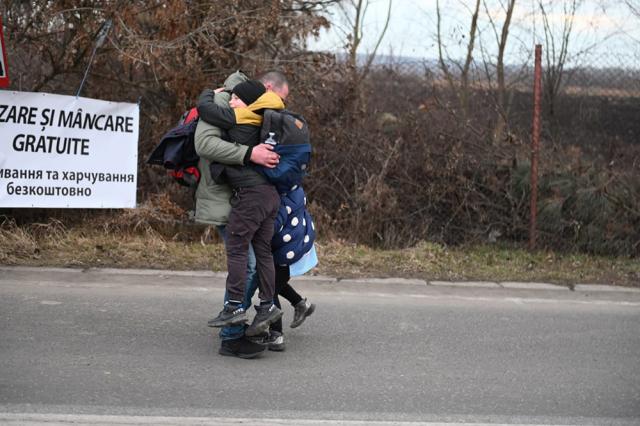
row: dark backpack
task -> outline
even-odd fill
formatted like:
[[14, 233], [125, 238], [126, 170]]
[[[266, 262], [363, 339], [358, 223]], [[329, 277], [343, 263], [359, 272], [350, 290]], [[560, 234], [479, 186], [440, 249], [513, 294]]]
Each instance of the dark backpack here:
[[280, 110], [266, 109], [264, 112], [260, 138], [261, 143], [267, 141], [271, 133], [278, 144], [286, 145], [301, 144], [310, 144], [309, 130], [306, 120], [300, 115], [287, 110]]
[[150, 155], [147, 161], [148, 164], [159, 165], [163, 166], [174, 181], [186, 187], [195, 188], [200, 180], [200, 173], [197, 167], [199, 158], [195, 150], [194, 142], [195, 132], [198, 121], [198, 113], [196, 108], [192, 108], [184, 113], [180, 119], [177, 126], [168, 131], [162, 138], [160, 142]]
[[275, 168], [258, 167], [261, 173], [265, 175], [270, 182], [274, 184], [279, 192], [283, 193], [293, 190], [301, 184], [302, 178], [306, 175], [311, 157], [311, 149], [309, 129], [306, 120], [300, 115], [287, 110], [279, 110], [265, 109], [263, 117], [260, 139], [261, 143], [270, 143], [274, 145], [274, 149], [280, 156], [280, 161]]

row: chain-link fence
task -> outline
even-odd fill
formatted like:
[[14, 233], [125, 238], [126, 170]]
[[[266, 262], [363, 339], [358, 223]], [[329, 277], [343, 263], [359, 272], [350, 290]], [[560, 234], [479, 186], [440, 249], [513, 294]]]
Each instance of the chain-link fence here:
[[[466, 76], [452, 63], [446, 70], [438, 61], [414, 60], [377, 63], [357, 89], [360, 103], [343, 109], [334, 126], [316, 129], [316, 164], [322, 165], [309, 182], [313, 198], [323, 201], [316, 211], [327, 220], [324, 227], [339, 236], [348, 233], [361, 242], [394, 246], [410, 244], [425, 239], [454, 244], [470, 242], [526, 242], [529, 235], [531, 184], [531, 139], [533, 108], [533, 64], [504, 66], [504, 85], [500, 86], [494, 68], [473, 64]], [[636, 138], [640, 133], [640, 63], [611, 56], [549, 70], [543, 59], [543, 90], [538, 213], [539, 246], [607, 253], [637, 254], [640, 249], [640, 148]], [[335, 87], [332, 92], [352, 96], [355, 88]]]
[[[618, 138], [629, 143], [635, 143], [640, 135], [640, 82], [640, 55], [601, 54], [593, 55], [584, 55], [562, 64], [551, 64], [543, 62], [543, 87], [545, 120], [560, 128], [586, 126], [593, 134], [589, 142], [598, 143], [598, 138], [605, 145], [610, 138]], [[442, 88], [462, 89], [460, 64], [444, 63], [431, 59], [402, 59], [375, 66], [380, 70], [385, 70], [404, 77], [411, 76], [418, 79], [424, 84]], [[505, 110], [515, 118], [509, 124], [529, 130], [531, 122], [519, 118], [533, 89], [533, 60], [530, 64], [505, 65]], [[470, 91], [499, 91], [494, 65], [472, 63], [467, 79]]]

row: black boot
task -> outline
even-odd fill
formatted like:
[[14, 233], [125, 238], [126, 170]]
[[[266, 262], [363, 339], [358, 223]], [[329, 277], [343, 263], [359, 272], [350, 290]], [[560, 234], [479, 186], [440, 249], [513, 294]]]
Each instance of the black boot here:
[[274, 330], [270, 330], [268, 336], [265, 340], [266, 345], [268, 350], [272, 351], [281, 352], [285, 350], [285, 346], [284, 337], [282, 333]]
[[222, 311], [218, 315], [218, 316], [208, 321], [207, 325], [210, 327], [223, 327], [235, 325], [244, 324], [247, 320], [246, 311], [239, 305], [235, 305], [230, 303], [226, 303]]
[[245, 359], [251, 359], [260, 356], [265, 351], [266, 347], [252, 342], [244, 337], [231, 340], [223, 340], [218, 354], [225, 356], [233, 356]]
[[259, 306], [254, 306], [257, 312], [250, 326], [245, 331], [246, 336], [256, 336], [262, 333], [268, 329], [270, 324], [278, 320], [283, 316], [283, 312], [273, 304], [267, 305], [261, 305]]
[[291, 328], [295, 328], [301, 325], [307, 317], [311, 315], [315, 310], [315, 304], [309, 303], [305, 297], [304, 299], [297, 303], [294, 307], [294, 318], [290, 326]]

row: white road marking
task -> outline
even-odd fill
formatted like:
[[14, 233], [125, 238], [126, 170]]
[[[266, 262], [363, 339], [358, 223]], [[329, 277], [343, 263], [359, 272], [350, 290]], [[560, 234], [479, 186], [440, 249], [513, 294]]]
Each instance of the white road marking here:
[[230, 426], [242, 425], [247, 426], [372, 426], [566, 426], [555, 424], [529, 424], [495, 423], [425, 422], [407, 421], [382, 421], [360, 420], [320, 420], [298, 419], [254, 418], [202, 417], [135, 416], [103, 415], [77, 415], [22, 413], [0, 413], [0, 424], [6, 425], [37, 426], [80, 426], [84, 425], [115, 426], [129, 425], [134, 426], [159, 425], [203, 426], [207, 425]]

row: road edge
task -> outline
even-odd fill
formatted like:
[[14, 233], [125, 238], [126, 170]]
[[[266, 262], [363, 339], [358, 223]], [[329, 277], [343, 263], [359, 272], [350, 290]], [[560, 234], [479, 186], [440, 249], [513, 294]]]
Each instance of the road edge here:
[[[485, 289], [534, 290], [546, 291], [597, 292], [640, 293], [640, 287], [628, 287], [612, 285], [584, 283], [580, 283], [573, 285], [565, 285], [542, 282], [510, 281], [453, 281], [410, 279], [397, 277], [379, 278], [362, 278], [346, 279], [321, 275], [305, 275], [292, 278], [292, 282], [338, 283], [356, 285], [369, 285], [373, 284], [386, 285], [401, 285], [423, 287], [441, 287]], [[88, 268], [73, 268], [0, 265], [0, 270], [20, 272], [60, 272], [81, 274], [86, 273], [114, 275], [169, 276], [213, 278], [226, 278], [226, 272], [222, 271], [190, 270], [185, 271], [173, 270], [150, 269]]]

